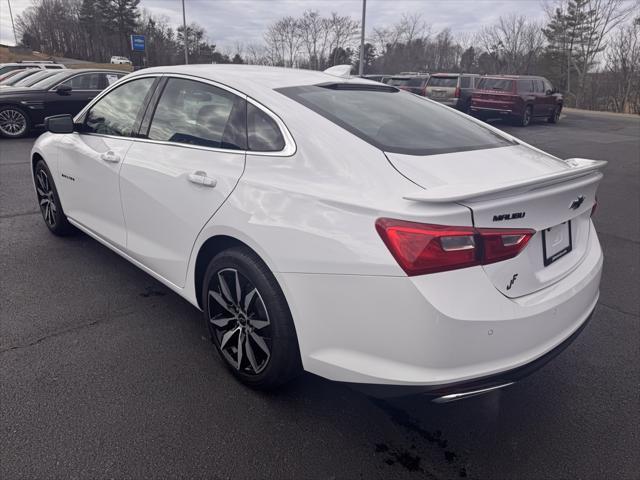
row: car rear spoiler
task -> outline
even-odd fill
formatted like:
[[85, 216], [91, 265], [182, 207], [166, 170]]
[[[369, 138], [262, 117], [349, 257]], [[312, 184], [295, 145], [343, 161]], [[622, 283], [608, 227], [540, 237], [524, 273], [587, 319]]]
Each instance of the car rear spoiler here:
[[570, 179], [580, 177], [595, 171], [600, 170], [609, 162], [577, 158], [573, 158], [563, 161], [568, 165], [567, 169], [549, 174], [501, 184], [451, 184], [438, 186], [408, 195], [404, 196], [405, 199], [419, 202], [438, 203], [466, 201], [478, 198], [520, 189], [531, 190]]

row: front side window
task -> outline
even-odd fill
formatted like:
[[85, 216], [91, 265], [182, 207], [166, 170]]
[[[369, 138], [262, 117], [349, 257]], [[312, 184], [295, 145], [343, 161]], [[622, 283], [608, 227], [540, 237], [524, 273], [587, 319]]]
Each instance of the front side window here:
[[358, 89], [353, 85], [333, 84], [335, 85], [316, 85], [282, 88], [277, 91], [298, 102], [362, 139], [384, 151], [412, 155], [428, 155], [506, 146], [514, 144], [483, 126], [462, 117], [448, 108], [428, 101], [421, 97], [401, 92], [396, 89], [382, 86], [372, 91], [370, 84]]
[[84, 131], [101, 134], [120, 136], [131, 136], [138, 115], [147, 95], [156, 78], [143, 78], [128, 82], [112, 90], [97, 102], [89, 111], [86, 117]]
[[171, 78], [167, 83], [155, 110], [148, 134], [148, 139], [216, 148], [246, 150], [246, 101], [227, 91], [208, 84], [190, 80]]

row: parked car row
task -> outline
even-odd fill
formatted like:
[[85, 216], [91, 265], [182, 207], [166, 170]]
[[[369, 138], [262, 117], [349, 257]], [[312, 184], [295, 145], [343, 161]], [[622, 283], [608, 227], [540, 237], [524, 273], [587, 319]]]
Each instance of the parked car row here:
[[[42, 67], [33, 67], [29, 64], [21, 64], [24, 68], [9, 70], [10, 75], [0, 82], [0, 137], [17, 138], [27, 135], [31, 129], [43, 126], [45, 117], [53, 115], [64, 114], [75, 115], [102, 90], [127, 74], [119, 70], [97, 69], [83, 69], [49, 68], [53, 64], [46, 64]], [[0, 64], [0, 71], [7, 66], [11, 67], [15, 64]]]
[[563, 104], [563, 97], [546, 78], [538, 76], [497, 75], [485, 76], [463, 73], [439, 73], [433, 74], [406, 72], [396, 75], [367, 75], [366, 78], [393, 86], [430, 99], [483, 119], [499, 117], [506, 118], [522, 126], [526, 126], [535, 118], [545, 119], [550, 123], [556, 123], [559, 119]]

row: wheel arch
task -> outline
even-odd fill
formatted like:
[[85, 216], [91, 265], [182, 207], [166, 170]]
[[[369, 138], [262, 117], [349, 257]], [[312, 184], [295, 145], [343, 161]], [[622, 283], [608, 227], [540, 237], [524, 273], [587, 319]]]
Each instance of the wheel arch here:
[[218, 234], [207, 239], [200, 247], [197, 254], [195, 262], [193, 279], [194, 285], [195, 295], [199, 308], [203, 309], [202, 289], [202, 285], [207, 267], [212, 258], [221, 252], [230, 248], [241, 246], [250, 250], [266, 265], [268, 265], [261, 254], [245, 242], [233, 236], [226, 234]]

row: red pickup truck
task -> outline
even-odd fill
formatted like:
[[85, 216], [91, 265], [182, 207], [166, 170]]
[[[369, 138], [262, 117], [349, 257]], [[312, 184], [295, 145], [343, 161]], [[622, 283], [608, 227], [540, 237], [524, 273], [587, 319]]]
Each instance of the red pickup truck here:
[[470, 110], [471, 114], [481, 118], [506, 117], [514, 120], [518, 125], [526, 126], [535, 118], [545, 118], [550, 123], [558, 123], [563, 105], [563, 97], [546, 78], [535, 76], [508, 76], [489, 76], [481, 78], [476, 90], [472, 93]]

